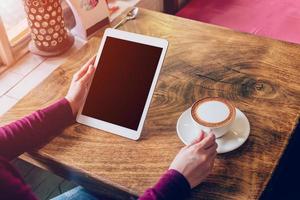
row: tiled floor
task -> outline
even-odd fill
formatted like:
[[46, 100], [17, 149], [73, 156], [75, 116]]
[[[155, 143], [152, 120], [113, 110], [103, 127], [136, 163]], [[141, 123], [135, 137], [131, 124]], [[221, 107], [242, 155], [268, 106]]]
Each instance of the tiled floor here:
[[66, 180], [49, 172], [45, 171], [30, 164], [24, 161], [19, 159], [15, 159], [12, 163], [17, 169], [20, 173], [23, 178], [24, 178], [25, 182], [29, 184], [31, 188], [39, 200], [47, 200], [57, 196], [77, 186], [76, 184]]

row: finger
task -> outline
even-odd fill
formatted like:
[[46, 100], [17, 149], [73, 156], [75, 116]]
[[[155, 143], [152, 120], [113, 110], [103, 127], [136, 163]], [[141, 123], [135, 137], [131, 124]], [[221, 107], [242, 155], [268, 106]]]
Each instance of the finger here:
[[74, 75], [75, 79], [75, 81], [78, 81], [88, 70], [90, 65], [93, 65], [95, 61], [95, 56], [94, 56], [90, 58], [86, 64], [84, 64], [84, 66]]
[[93, 56], [87, 61], [85, 65], [89, 65], [87, 66], [91, 65], [95, 65], [94, 64], [96, 58], [96, 55]]
[[201, 131], [198, 137], [193, 141], [191, 145], [195, 144], [199, 142], [205, 137], [205, 133], [202, 131]]
[[216, 139], [214, 134], [212, 133], [210, 133], [209, 136], [210, 136], [206, 143], [203, 145], [203, 148], [206, 149], [215, 144], [216, 143]]
[[207, 148], [209, 146], [210, 146], [215, 142], [215, 138], [214, 134], [210, 133], [204, 138], [204, 139], [195, 145], [197, 149], [198, 147], [198, 149]]
[[188, 144], [188, 148], [190, 146], [192, 146], [201, 141], [201, 139], [202, 141], [205, 136], [205, 132], [201, 130], [201, 131], [198, 137], [194, 140], [193, 141], [189, 146]]
[[206, 156], [208, 156], [207, 163], [207, 167], [210, 172], [211, 172], [214, 166], [215, 161], [217, 153], [216, 152], [208, 155]]
[[217, 152], [217, 149], [218, 145], [216, 144], [212, 144], [214, 145], [210, 146], [210, 148], [205, 149], [206, 153], [209, 154], [212, 152]]
[[210, 145], [211, 146], [206, 146], [205, 148], [206, 150], [209, 149], [213, 147], [213, 148], [217, 148], [218, 146], [216, 142], [215, 140], [215, 142]]
[[210, 149], [210, 150], [206, 152], [208, 157], [213, 160], [215, 159], [218, 153], [217, 153], [216, 149]]
[[198, 140], [198, 142], [202, 141], [205, 137], [207, 134], [205, 131], [201, 130]]
[[207, 149], [207, 153], [206, 151], [208, 159], [215, 159], [215, 158], [217, 154], [217, 153], [216, 149], [212, 148], [211, 147], [208, 151]]
[[81, 69], [74, 74], [74, 81], [78, 81], [87, 71], [89, 67], [88, 65], [84, 65]]
[[87, 73], [86, 72], [80, 80], [80, 81], [84, 83], [88, 83], [91, 79], [92, 76], [95, 71], [95, 67], [92, 65], [90, 65], [88, 70]]

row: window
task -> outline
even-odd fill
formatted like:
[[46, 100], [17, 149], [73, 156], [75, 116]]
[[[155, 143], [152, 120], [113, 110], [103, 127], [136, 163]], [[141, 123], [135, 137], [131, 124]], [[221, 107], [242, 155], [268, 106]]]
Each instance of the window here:
[[11, 41], [15, 38], [23, 31], [28, 27], [26, 19], [26, 15], [24, 10], [23, 1], [24, 0], [10, 0], [8, 1], [0, 1], [0, 13], [9, 39]]
[[4, 27], [4, 25], [1, 19], [1, 15], [0, 18], [0, 53], [1, 63], [5, 64], [3, 65], [8, 65], [12, 64], [14, 59], [13, 57], [11, 48], [9, 40], [7, 36], [6, 31]]
[[[28, 52], [28, 44], [31, 39], [30, 34], [30, 30], [28, 26], [26, 15], [24, 7], [24, 0], [6, 0], [8, 1], [1, 0], [0, 3], [0, 74], [3, 70], [4, 66], [8, 66], [12, 65], [12, 64], [26, 53]], [[75, 24], [74, 17], [70, 9], [65, 0], [61, 0], [66, 26], [71, 29]]]
[[28, 51], [26, 47], [30, 39], [30, 35], [29, 30], [26, 19], [26, 16], [23, 5], [23, 0], [11, 0], [7, 1], [0, 1], [0, 59], [0, 66], [11, 66], [14, 62]]
[[[3, 69], [11, 65], [28, 52], [28, 44], [31, 39], [30, 34], [30, 30], [28, 26], [26, 15], [24, 7], [24, 0], [0, 0], [0, 74], [3, 70]], [[111, 16], [111, 20], [114, 19], [122, 13], [125, 9], [129, 7], [134, 6], [142, 0], [128, 0], [124, 1], [118, 0], [106, 0], [110, 3], [111, 11], [115, 11]], [[65, 0], [61, 0], [66, 27], [70, 29], [75, 26], [75, 20], [73, 14], [70, 9]]]

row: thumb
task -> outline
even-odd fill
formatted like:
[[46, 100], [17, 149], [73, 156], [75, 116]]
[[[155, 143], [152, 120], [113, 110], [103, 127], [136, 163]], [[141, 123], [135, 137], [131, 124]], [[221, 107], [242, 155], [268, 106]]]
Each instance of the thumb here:
[[82, 82], [86, 82], [86, 83], [91, 80], [92, 75], [95, 71], [95, 67], [92, 65], [90, 65], [87, 71], [83, 76], [81, 79]]
[[76, 72], [74, 76], [76, 81], [77, 81], [83, 77], [87, 72], [90, 66], [90, 65], [94, 65], [95, 60], [95, 56], [93, 56], [93, 57], [89, 59], [87, 63], [78, 71]]
[[194, 140], [193, 141], [189, 146], [188, 144], [188, 148], [190, 146], [194, 146], [192, 145], [196, 144], [204, 139], [205, 135], [205, 132], [201, 130], [200, 134], [199, 134], [198, 138], [197, 138]]

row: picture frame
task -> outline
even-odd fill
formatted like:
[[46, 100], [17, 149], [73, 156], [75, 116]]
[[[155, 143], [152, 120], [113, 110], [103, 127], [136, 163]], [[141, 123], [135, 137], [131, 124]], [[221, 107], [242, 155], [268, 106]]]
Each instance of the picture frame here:
[[89, 37], [102, 27], [109, 23], [109, 13], [107, 5], [105, 0], [66, 0], [70, 7], [74, 15], [76, 24], [74, 28], [71, 30], [72, 34], [73, 34], [86, 41], [87, 41]]

